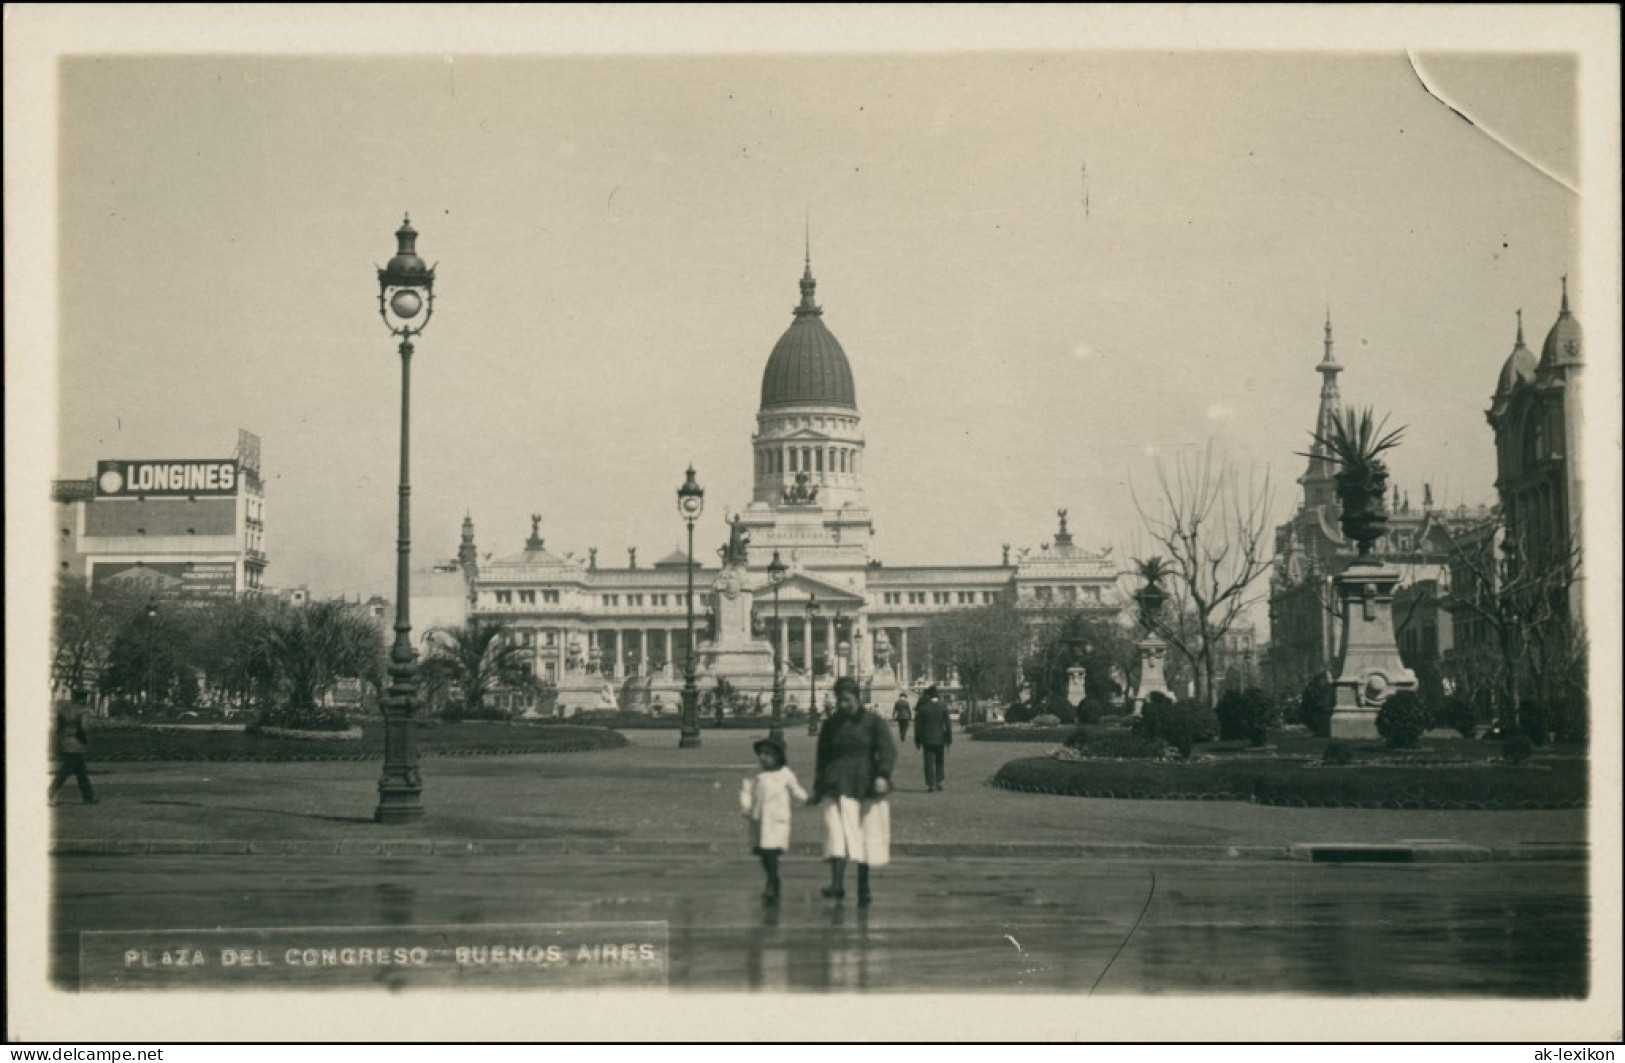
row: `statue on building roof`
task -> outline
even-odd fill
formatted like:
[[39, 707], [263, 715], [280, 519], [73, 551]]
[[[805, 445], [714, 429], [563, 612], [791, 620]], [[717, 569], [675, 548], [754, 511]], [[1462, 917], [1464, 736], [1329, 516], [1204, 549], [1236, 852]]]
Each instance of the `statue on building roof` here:
[[810, 505], [816, 503], [819, 487], [811, 483], [811, 475], [804, 470], [797, 473], [795, 483], [791, 486], [784, 489], [782, 493], [782, 500], [784, 504], [793, 505]]
[[526, 543], [526, 550], [539, 550], [543, 549], [543, 541], [539, 535], [539, 525], [542, 518], [540, 514], [533, 513], [531, 516], [532, 527], [530, 536]]

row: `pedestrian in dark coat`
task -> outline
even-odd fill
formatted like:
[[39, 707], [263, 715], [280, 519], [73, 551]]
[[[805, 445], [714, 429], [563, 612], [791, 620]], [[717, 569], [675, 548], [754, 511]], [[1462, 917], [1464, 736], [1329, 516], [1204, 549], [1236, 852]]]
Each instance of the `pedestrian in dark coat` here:
[[50, 801], [54, 802], [57, 793], [71, 775], [75, 777], [84, 803], [89, 804], [99, 803], [86, 768], [85, 755], [91, 746], [85, 719], [88, 710], [84, 703], [84, 694], [75, 692], [73, 701], [57, 710], [54, 728], [54, 747], [59, 766], [48, 795]]
[[893, 718], [898, 725], [900, 742], [906, 740], [912, 716], [912, 711], [906, 694], [900, 693], [893, 709]]
[[825, 855], [831, 864], [831, 884], [821, 891], [826, 898], [844, 899], [844, 873], [849, 860], [858, 863], [858, 904], [867, 906], [871, 900], [869, 869], [890, 863], [889, 791], [897, 750], [881, 717], [863, 708], [859, 684], [851, 677], [841, 677], [835, 683], [836, 709], [825, 723], [818, 737], [815, 778], [809, 805], [825, 802]]
[[951, 721], [946, 707], [938, 695], [937, 688], [933, 685], [923, 692], [915, 711], [915, 746], [923, 751], [925, 780], [928, 792], [940, 791], [945, 784], [945, 754], [952, 741]]

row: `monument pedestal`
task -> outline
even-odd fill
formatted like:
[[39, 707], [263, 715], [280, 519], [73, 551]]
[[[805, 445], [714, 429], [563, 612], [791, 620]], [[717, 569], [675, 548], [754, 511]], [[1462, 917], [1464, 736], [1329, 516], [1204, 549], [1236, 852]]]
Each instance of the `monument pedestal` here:
[[1392, 610], [1395, 589], [1402, 573], [1371, 558], [1357, 558], [1335, 581], [1343, 618], [1339, 668], [1335, 684], [1336, 699], [1331, 722], [1331, 737], [1339, 739], [1377, 739], [1376, 718], [1386, 700], [1399, 690], [1415, 690], [1418, 684], [1414, 673], [1404, 666], [1397, 649]]
[[751, 616], [752, 596], [745, 588], [747, 571], [742, 557], [728, 559], [714, 586], [717, 622], [715, 643], [707, 650], [704, 686], [714, 685], [718, 678], [726, 679], [735, 690], [752, 695], [765, 691], [771, 696], [774, 676], [774, 652], [767, 642], [753, 637]]
[[1133, 715], [1140, 715], [1145, 702], [1152, 694], [1159, 693], [1172, 699], [1173, 695], [1167, 685], [1164, 672], [1167, 644], [1155, 635], [1149, 635], [1136, 644], [1139, 661], [1139, 675], [1133, 699]]

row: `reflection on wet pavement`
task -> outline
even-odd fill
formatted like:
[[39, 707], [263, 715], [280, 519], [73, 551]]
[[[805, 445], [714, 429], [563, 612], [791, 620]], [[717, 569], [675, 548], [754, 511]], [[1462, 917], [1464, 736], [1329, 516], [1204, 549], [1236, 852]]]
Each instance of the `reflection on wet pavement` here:
[[54, 908], [54, 976], [60, 985], [76, 985], [78, 930], [664, 921], [669, 926], [671, 988], [702, 990], [1095, 992], [1099, 994], [1204, 992], [1573, 997], [1587, 991], [1588, 936], [1585, 867], [1581, 863], [1321, 865], [1300, 862], [995, 860], [959, 858], [901, 860], [876, 874], [873, 908], [822, 899], [822, 866], [811, 858], [786, 862], [783, 903], [763, 905], [757, 871], [747, 859], [569, 855], [547, 858], [160, 856], [57, 857], [59, 902]]

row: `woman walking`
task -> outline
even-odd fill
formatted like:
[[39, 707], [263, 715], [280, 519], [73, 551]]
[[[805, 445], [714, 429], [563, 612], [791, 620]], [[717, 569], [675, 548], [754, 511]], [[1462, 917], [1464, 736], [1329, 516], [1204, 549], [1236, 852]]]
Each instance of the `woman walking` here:
[[826, 898], [844, 900], [844, 877], [848, 862], [857, 862], [858, 904], [867, 906], [872, 899], [869, 869], [890, 863], [889, 790], [897, 749], [881, 717], [863, 708], [859, 684], [850, 676], [836, 680], [834, 711], [819, 734], [814, 785], [809, 804], [824, 803], [825, 855], [831, 865], [831, 883], [821, 891]]

